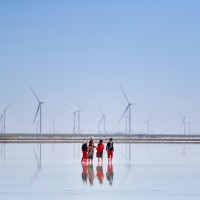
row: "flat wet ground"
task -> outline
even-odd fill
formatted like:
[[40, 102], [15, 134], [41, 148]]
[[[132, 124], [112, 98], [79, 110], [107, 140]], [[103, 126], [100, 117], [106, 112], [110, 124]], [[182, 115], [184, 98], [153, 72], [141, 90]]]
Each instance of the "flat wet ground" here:
[[169, 200], [200, 199], [200, 145], [187, 144], [114, 144], [115, 150], [112, 164], [107, 162], [106, 154], [104, 151], [104, 163], [98, 163], [95, 157], [92, 165], [83, 164], [80, 162], [81, 158], [81, 144], [71, 144], [0, 144], [0, 199], [9, 200], [25, 200], [29, 199], [46, 200], [57, 199], [61, 200], [68, 199], [127, 199], [151, 200], [160, 199]]

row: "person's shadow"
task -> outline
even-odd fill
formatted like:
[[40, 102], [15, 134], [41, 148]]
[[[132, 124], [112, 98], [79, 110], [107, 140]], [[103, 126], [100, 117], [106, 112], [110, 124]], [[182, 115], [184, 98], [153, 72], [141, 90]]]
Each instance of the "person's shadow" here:
[[113, 178], [114, 174], [113, 165], [112, 163], [108, 163], [106, 175], [106, 177], [110, 185], [114, 184], [113, 183]]

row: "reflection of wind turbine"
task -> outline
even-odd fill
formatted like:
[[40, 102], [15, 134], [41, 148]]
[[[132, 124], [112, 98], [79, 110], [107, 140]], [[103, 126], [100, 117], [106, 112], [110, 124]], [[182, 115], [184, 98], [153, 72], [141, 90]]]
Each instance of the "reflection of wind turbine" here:
[[[182, 131], [182, 127], [183, 129], [183, 133], [185, 137], [186, 131], [186, 118], [187, 117], [183, 116], [181, 127], [181, 133]], [[183, 152], [184, 157], [186, 154], [186, 150], [185, 141], [183, 144], [183, 151], [182, 149]]]
[[104, 135], [106, 131], [105, 124], [105, 119], [106, 115], [105, 114], [99, 106], [99, 108], [102, 114], [102, 117], [99, 122], [99, 126], [101, 123], [102, 121], [103, 123], [103, 131]]
[[124, 91], [120, 85], [120, 87], [128, 104], [126, 108], [119, 121], [120, 122], [128, 110], [129, 110], [129, 136], [131, 133], [131, 106], [133, 105], [137, 105], [134, 103], [130, 103]]
[[[123, 176], [122, 181], [121, 179], [120, 186], [121, 186], [127, 177], [131, 169], [131, 144], [127, 144], [126, 143], [126, 147], [128, 145], [129, 147], [129, 160], [127, 164], [127, 170], [126, 170], [124, 175]], [[126, 153], [127, 155], [127, 152]]]
[[6, 113], [8, 108], [10, 107], [11, 103], [4, 109], [3, 110], [2, 118], [3, 122], [3, 132], [5, 135], [6, 131]]
[[39, 154], [40, 152], [40, 157], [38, 158], [37, 154], [34, 147], [33, 148], [34, 153], [37, 164], [37, 168], [36, 172], [30, 182], [30, 186], [31, 185], [38, 175], [42, 167], [41, 162], [41, 143], [40, 145], [40, 150]]
[[[148, 117], [150, 118], [146, 121], [143, 122], [146, 123], [147, 127], [147, 131], [146, 134], [149, 135], [149, 131], [151, 126], [150, 120], [151, 122], [151, 117]], [[150, 155], [151, 151], [150, 149], [150, 145], [148, 142], [147, 144], [147, 150], [149, 153]]]
[[40, 101], [38, 97], [30, 85], [30, 88], [38, 101], [38, 106], [35, 117], [33, 123], [34, 124], [38, 113], [40, 110], [40, 134], [42, 134], [42, 104], [45, 102], [50, 101], [48, 100]]

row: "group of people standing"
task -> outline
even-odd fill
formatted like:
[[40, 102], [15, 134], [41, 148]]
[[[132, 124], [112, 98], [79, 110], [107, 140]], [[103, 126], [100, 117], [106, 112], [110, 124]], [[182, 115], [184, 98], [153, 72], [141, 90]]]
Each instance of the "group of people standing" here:
[[[103, 158], [104, 144], [102, 139], [100, 139], [98, 144], [96, 147], [94, 144], [94, 138], [91, 138], [88, 146], [87, 139], [84, 139], [84, 141], [82, 145], [82, 162], [86, 162], [93, 163], [94, 154], [95, 148], [96, 150], [96, 157], [98, 158], [98, 162], [103, 162]], [[106, 149], [108, 158], [108, 162], [112, 162], [114, 149], [113, 143], [113, 139], [111, 138], [110, 137], [108, 144], [107, 142]]]

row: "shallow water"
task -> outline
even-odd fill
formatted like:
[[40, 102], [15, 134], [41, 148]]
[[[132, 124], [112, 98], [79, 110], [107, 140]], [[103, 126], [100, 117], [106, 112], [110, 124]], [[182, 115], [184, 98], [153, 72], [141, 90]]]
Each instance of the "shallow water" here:
[[114, 158], [112, 165], [107, 162], [105, 151], [104, 153], [104, 162], [99, 164], [95, 157], [93, 165], [82, 165], [80, 161], [81, 159], [81, 144], [0, 144], [0, 199], [7, 200], [25, 200], [29, 199], [46, 200], [57, 199], [61, 200], [72, 199], [86, 199], [90, 198], [99, 199], [127, 199], [152, 200], [158, 199], [171, 200], [200, 199], [200, 145], [150, 144], [115, 144]]

